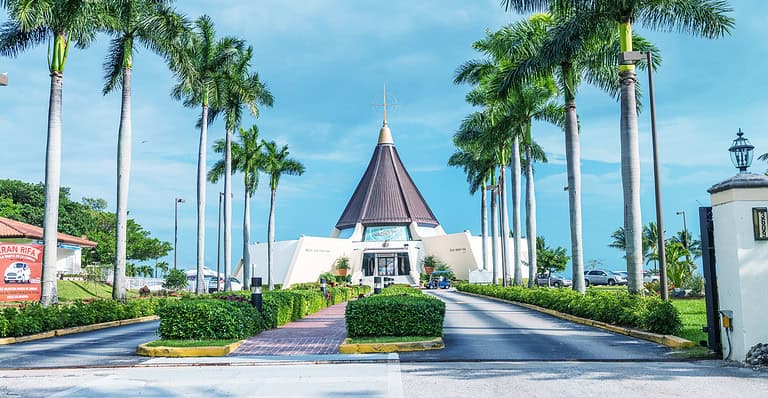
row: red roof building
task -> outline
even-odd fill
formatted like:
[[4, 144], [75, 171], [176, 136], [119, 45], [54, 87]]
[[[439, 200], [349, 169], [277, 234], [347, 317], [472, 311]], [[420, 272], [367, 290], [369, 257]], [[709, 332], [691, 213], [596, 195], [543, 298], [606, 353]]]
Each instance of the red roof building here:
[[[43, 240], [43, 228], [2, 217], [0, 217], [0, 239], [24, 239]], [[95, 247], [97, 243], [89, 240], [84, 237], [80, 238], [70, 235], [62, 233], [58, 233], [58, 242], [60, 243], [76, 245], [82, 247]]]

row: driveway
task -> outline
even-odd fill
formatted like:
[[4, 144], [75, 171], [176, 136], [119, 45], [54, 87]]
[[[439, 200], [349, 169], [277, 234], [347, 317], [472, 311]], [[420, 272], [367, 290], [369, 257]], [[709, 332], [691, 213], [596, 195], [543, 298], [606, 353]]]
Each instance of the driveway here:
[[664, 360], [671, 350], [664, 346], [560, 319], [522, 307], [485, 298], [464, 294], [453, 290], [428, 292], [446, 302], [446, 314], [444, 332], [445, 349], [432, 351], [401, 353], [400, 357], [402, 362], [443, 361], [653, 361]]

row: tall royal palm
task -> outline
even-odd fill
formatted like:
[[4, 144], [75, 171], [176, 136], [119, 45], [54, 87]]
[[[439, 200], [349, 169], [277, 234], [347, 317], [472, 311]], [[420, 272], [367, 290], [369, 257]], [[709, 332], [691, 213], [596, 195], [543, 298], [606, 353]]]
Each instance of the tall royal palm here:
[[462, 149], [460, 143], [456, 143], [459, 148], [448, 160], [448, 165], [455, 167], [461, 167], [467, 176], [470, 194], [481, 193], [481, 214], [482, 264], [483, 270], [487, 270], [488, 266], [488, 241], [487, 198], [487, 183], [492, 176], [495, 165], [493, 158], [484, 153], [478, 148]]
[[272, 276], [273, 254], [273, 246], [275, 231], [274, 221], [275, 217], [275, 201], [276, 193], [280, 179], [282, 175], [302, 175], [306, 168], [298, 161], [289, 157], [289, 153], [287, 145], [280, 147], [273, 141], [267, 142], [262, 140], [263, 153], [262, 156], [262, 171], [269, 177], [270, 185], [270, 206], [268, 226], [268, 258], [267, 262], [268, 286], [269, 290], [274, 290], [274, 281]]
[[201, 107], [199, 148], [197, 178], [197, 257], [196, 266], [197, 270], [196, 293], [203, 294], [207, 289], [203, 274], [204, 260], [206, 185], [206, 150], [209, 107], [219, 103], [218, 79], [242, 52], [244, 48], [243, 40], [227, 37], [217, 40], [213, 23], [209, 16], [202, 16], [195, 21], [193, 30], [185, 37], [177, 41], [169, 57], [169, 63], [178, 80], [172, 91], [172, 97], [182, 101], [186, 107]]
[[[242, 172], [244, 180], [244, 207], [243, 230], [243, 251], [242, 256], [244, 286], [249, 286], [251, 274], [249, 245], [250, 241], [250, 201], [258, 187], [259, 173], [263, 163], [257, 125], [253, 125], [249, 130], [239, 128], [239, 142], [232, 143], [231, 150], [232, 170]], [[226, 168], [226, 159], [219, 159], [208, 174], [209, 181], [216, 183], [224, 175]], [[226, 153], [226, 141], [219, 139], [214, 144], [214, 152], [221, 154]]]
[[[239, 127], [245, 109], [248, 109], [253, 116], [258, 117], [259, 113], [258, 105], [272, 106], [274, 101], [272, 95], [264, 84], [260, 80], [258, 74], [249, 72], [252, 55], [252, 48], [248, 47], [245, 51], [241, 52], [217, 79], [220, 88], [218, 97], [219, 101], [218, 106], [213, 109], [210, 120], [214, 120], [222, 112], [225, 120], [225, 161], [224, 184], [224, 259], [225, 291], [230, 291], [229, 274], [232, 265], [231, 254], [231, 222], [232, 218], [231, 197], [231, 176], [233, 172], [231, 150], [231, 144], [232, 132]], [[248, 289], [250, 285], [250, 264], [243, 262], [244, 276], [243, 288]], [[248, 249], [246, 243], [244, 249]]]
[[123, 302], [126, 298], [125, 282], [127, 221], [132, 139], [131, 108], [131, 85], [134, 49], [137, 44], [166, 56], [175, 41], [186, 33], [186, 22], [171, 8], [172, 0], [105, 0], [102, 4], [103, 8], [101, 13], [104, 27], [107, 33], [113, 37], [104, 65], [106, 82], [103, 89], [104, 96], [119, 87], [123, 89], [118, 139], [117, 166], [116, 250], [112, 298]]
[[[514, 49], [513, 56], [518, 61], [502, 65], [495, 87], [503, 94], [519, 83], [554, 75], [564, 100], [565, 120], [565, 148], [569, 198], [573, 289], [585, 293], [582, 240], [581, 183], [579, 125], [576, 109], [576, 95], [581, 82], [585, 81], [607, 92], [614, 97], [618, 97], [619, 87], [615, 77], [614, 69], [621, 50], [619, 36], [615, 29], [594, 29], [592, 22], [573, 11], [574, 1], [563, 0], [562, 2], [552, 1], [533, 2], [525, 1], [502, 1], [506, 6], [521, 11], [536, 10], [551, 7], [553, 14], [536, 14], [527, 21], [519, 22], [520, 27], [515, 30], [518, 34], [508, 36], [500, 49]], [[651, 43], [640, 37], [634, 37], [639, 49], [657, 52]], [[656, 56], [655, 63], [659, 62], [660, 58]]]
[[48, 68], [50, 75], [50, 87], [45, 172], [45, 182], [46, 192], [43, 237], [44, 246], [41, 303], [46, 306], [58, 302], [58, 297], [56, 276], [58, 219], [60, 182], [62, 127], [62, 98], [64, 69], [72, 44], [79, 48], [85, 48], [93, 41], [98, 25], [98, 8], [95, 2], [87, 0], [60, 1], [56, 0], [1, 0], [0, 4], [7, 12], [8, 19], [0, 28], [0, 55], [15, 57], [27, 49], [43, 43], [48, 43]]

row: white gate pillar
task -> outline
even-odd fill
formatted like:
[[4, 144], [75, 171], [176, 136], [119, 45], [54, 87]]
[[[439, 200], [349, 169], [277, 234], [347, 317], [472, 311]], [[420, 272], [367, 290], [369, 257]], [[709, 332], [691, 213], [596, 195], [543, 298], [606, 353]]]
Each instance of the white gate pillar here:
[[748, 351], [755, 344], [768, 342], [768, 249], [768, 176], [747, 173], [741, 173], [710, 188], [713, 219], [717, 283], [720, 312], [732, 311], [732, 330], [725, 331], [721, 320], [720, 329], [723, 345], [723, 355], [729, 359], [744, 362]]

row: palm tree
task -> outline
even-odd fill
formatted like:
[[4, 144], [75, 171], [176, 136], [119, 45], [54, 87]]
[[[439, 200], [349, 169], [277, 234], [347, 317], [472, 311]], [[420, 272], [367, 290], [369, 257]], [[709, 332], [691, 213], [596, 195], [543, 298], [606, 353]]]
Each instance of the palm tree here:
[[262, 152], [263, 166], [262, 171], [269, 176], [270, 182], [270, 209], [268, 227], [268, 286], [269, 290], [273, 290], [274, 286], [272, 275], [273, 252], [272, 247], [274, 240], [274, 227], [275, 197], [280, 178], [283, 174], [288, 175], [302, 175], [306, 168], [298, 161], [289, 157], [288, 145], [284, 145], [280, 147], [273, 141], [267, 142], [262, 139], [263, 154]]
[[62, 105], [63, 75], [70, 48], [72, 44], [81, 49], [85, 48], [94, 40], [98, 26], [98, 12], [97, 3], [87, 0], [72, 0], [68, 1], [48, 0], [27, 1], [15, 0], [1, 0], [0, 5], [7, 10], [8, 19], [0, 28], [0, 55], [15, 57], [27, 49], [47, 42], [49, 46], [48, 57], [48, 68], [50, 75], [50, 86], [45, 174], [45, 183], [46, 191], [43, 240], [44, 244], [41, 303], [45, 306], [59, 302], [56, 277], [58, 216], [60, 187]]
[[175, 40], [187, 32], [185, 20], [177, 14], [171, 6], [172, 0], [109, 0], [104, 2], [103, 23], [105, 31], [113, 37], [104, 65], [106, 83], [103, 89], [104, 96], [119, 87], [123, 89], [120, 122], [118, 137], [116, 233], [116, 259], [114, 269], [114, 279], [112, 296], [114, 300], [126, 301], [124, 280], [125, 276], [128, 197], [130, 174], [132, 130], [131, 119], [131, 84], [134, 48], [137, 43], [165, 57]]
[[[758, 161], [759, 160], [763, 161], [768, 162], [768, 153], [764, 153], [758, 157]], [[768, 170], [766, 170], [765, 174], [768, 175]]]
[[654, 272], [658, 272], [659, 249], [658, 240], [658, 229], [656, 223], [650, 222], [643, 227], [642, 237], [642, 241], [644, 264], [648, 264], [651, 260], [654, 264]]
[[[258, 117], [259, 113], [258, 105], [272, 106], [274, 101], [273, 96], [259, 78], [258, 74], [249, 72], [250, 63], [252, 58], [252, 47], [245, 49], [221, 75], [219, 83], [220, 88], [219, 103], [211, 112], [210, 119], [211, 123], [220, 113], [224, 113], [225, 125], [225, 160], [224, 183], [224, 223], [225, 227], [224, 236], [224, 264], [225, 291], [231, 290], [228, 276], [231, 265], [231, 221], [232, 217], [231, 200], [231, 179], [232, 171], [231, 140], [232, 132], [239, 127], [242, 117], [244, 108], [248, 109], [253, 116]], [[250, 288], [250, 269], [246, 272], [249, 263], [244, 263], [244, 281], [243, 288]], [[247, 251], [247, 241], [243, 249]]]
[[697, 239], [693, 239], [690, 231], [684, 230], [685, 231], [680, 231], [670, 239], [681, 244], [690, 251], [694, 258], [699, 258], [702, 254], [701, 241]]
[[[259, 142], [258, 127], [254, 124], [249, 130], [239, 129], [240, 142], [231, 144], [232, 170], [243, 172], [244, 176], [244, 207], [243, 230], [243, 289], [249, 289], [251, 276], [249, 247], [250, 241], [250, 200], [256, 192], [258, 185], [259, 172], [263, 164], [261, 148], [262, 144]], [[208, 180], [216, 184], [226, 170], [226, 159], [219, 159], [208, 173]], [[226, 152], [226, 141], [219, 139], [214, 144], [214, 152], [221, 154]]]
[[195, 21], [194, 28], [190, 34], [177, 42], [169, 56], [169, 63], [178, 80], [172, 91], [172, 96], [178, 100], [182, 100], [186, 107], [201, 107], [201, 117], [199, 122], [200, 134], [197, 179], [197, 271], [196, 292], [203, 295], [207, 289], [203, 274], [204, 260], [206, 184], [206, 149], [209, 106], [220, 103], [220, 79], [224, 72], [243, 51], [244, 45], [242, 40], [231, 37], [216, 40], [213, 23], [209, 16], [202, 16]]
[[[514, 85], [554, 73], [564, 100], [566, 125], [565, 130], [566, 162], [568, 182], [574, 290], [585, 293], [581, 222], [581, 186], [579, 126], [576, 110], [576, 94], [582, 79], [618, 98], [619, 89], [613, 69], [618, 62], [618, 55], [621, 50], [620, 38], [615, 29], [590, 29], [595, 24], [587, 18], [580, 17], [585, 6], [578, 0], [553, 0], [549, 1], [503, 0], [502, 4], [507, 10], [526, 11], [549, 10], [552, 14], [538, 14], [531, 18], [527, 27], [520, 29], [521, 34], [511, 37], [511, 43], [518, 43], [518, 62], [502, 66], [501, 79], [496, 85], [501, 93], [510, 90]], [[638, 50], [658, 52], [653, 46], [641, 37], [634, 36]], [[661, 61], [656, 56], [654, 68]]]
[[[526, 186], [526, 230], [529, 261], [528, 262], [529, 271], [528, 278], [528, 287], [532, 289], [535, 285], [537, 266], [537, 244], [531, 237], [537, 236], [536, 207], [533, 162], [547, 162], [546, 154], [542, 148], [531, 139], [529, 131], [523, 145], [524, 153], [522, 164], [525, 170]], [[557, 109], [557, 116], [564, 116], [563, 112]]]
[[466, 174], [469, 187], [470, 194], [474, 194], [479, 191], [481, 192], [481, 219], [482, 253], [483, 270], [487, 269], [488, 265], [487, 250], [488, 252], [487, 237], [487, 196], [486, 192], [488, 180], [491, 178], [494, 168], [493, 159], [477, 149], [473, 151], [459, 148], [449, 159], [448, 166], [462, 167]]

